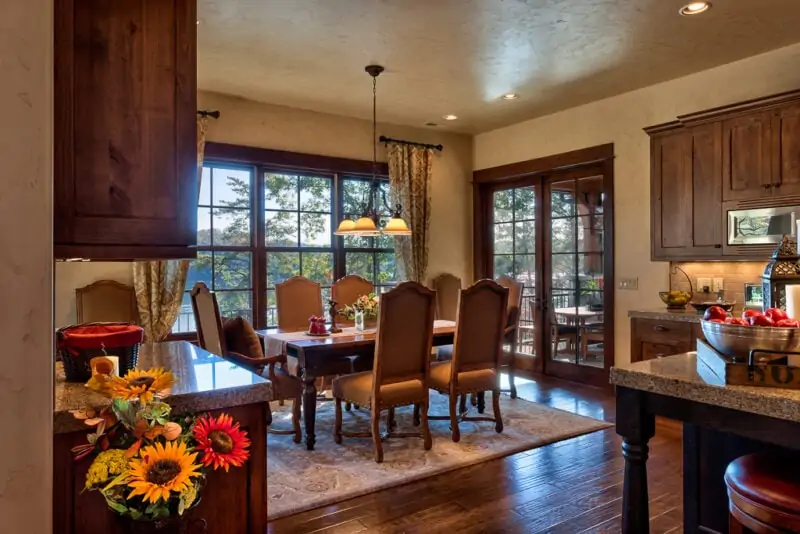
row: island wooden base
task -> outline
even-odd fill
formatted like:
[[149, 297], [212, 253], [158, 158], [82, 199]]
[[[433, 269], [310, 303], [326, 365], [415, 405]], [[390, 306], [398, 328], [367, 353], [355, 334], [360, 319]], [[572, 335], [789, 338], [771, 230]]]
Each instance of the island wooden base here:
[[[233, 468], [227, 473], [223, 470], [210, 473], [198, 507], [190, 512], [192, 517], [205, 519], [208, 533], [234, 533], [263, 534], [266, 530], [266, 425], [269, 405], [265, 402], [209, 412], [214, 415], [223, 412], [230, 414], [248, 431], [251, 442], [251, 458], [243, 468]], [[86, 442], [86, 431], [54, 435], [54, 487], [53, 491], [54, 511], [53, 523], [55, 534], [113, 534], [122, 532], [118, 519], [108, 508], [102, 496], [95, 492], [81, 492], [84, 486], [86, 473], [91, 462], [90, 458], [74, 463], [70, 451], [73, 446]]]

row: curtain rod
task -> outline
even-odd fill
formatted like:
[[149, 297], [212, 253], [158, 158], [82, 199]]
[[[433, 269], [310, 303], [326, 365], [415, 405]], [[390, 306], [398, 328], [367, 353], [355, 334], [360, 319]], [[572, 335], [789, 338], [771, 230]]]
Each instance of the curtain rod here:
[[378, 141], [385, 143], [385, 144], [392, 143], [408, 145], [426, 148], [433, 149], [439, 151], [443, 151], [443, 145], [439, 144], [437, 145], [415, 142], [403, 140], [392, 139], [385, 136], [380, 136]]
[[220, 112], [217, 110], [199, 110], [198, 109], [197, 114], [198, 115], [205, 118], [211, 117], [209, 118], [219, 119], [220, 117]]

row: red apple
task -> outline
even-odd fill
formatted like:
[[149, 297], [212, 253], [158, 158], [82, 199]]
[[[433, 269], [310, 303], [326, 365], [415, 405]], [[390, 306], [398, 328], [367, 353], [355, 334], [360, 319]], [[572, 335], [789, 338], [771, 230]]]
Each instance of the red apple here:
[[764, 316], [769, 317], [772, 321], [777, 323], [779, 320], [789, 319], [787, 313], [783, 310], [779, 308], [769, 308], [764, 312]]
[[747, 320], [739, 318], [734, 317], [730, 317], [725, 320], [726, 325], [727, 324], [743, 326], [750, 326], [749, 322]]
[[756, 310], [749, 309], [742, 312], [742, 319], [748, 320], [752, 317], [760, 316], [763, 315], [760, 311]]
[[750, 316], [749, 320], [751, 326], [755, 326], [770, 327], [774, 326], [774, 322], [770, 318], [760, 314], [758, 315], [754, 315]]
[[790, 328], [796, 328], [800, 327], [800, 323], [799, 320], [786, 318], [787, 319], [782, 319], [775, 322], [775, 326], [779, 327]]
[[719, 319], [724, 321], [727, 317], [727, 313], [722, 307], [714, 305], [705, 310], [703, 318], [708, 321], [714, 319]]

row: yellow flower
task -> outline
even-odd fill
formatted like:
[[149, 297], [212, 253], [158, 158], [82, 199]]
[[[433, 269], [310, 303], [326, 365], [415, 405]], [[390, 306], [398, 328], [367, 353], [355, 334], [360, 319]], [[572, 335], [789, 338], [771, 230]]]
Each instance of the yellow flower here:
[[172, 373], [161, 368], [156, 368], [147, 370], [141, 370], [135, 369], [130, 371], [123, 377], [118, 377], [111, 375], [97, 375], [86, 385], [113, 398], [119, 398], [125, 400], [139, 399], [143, 406], [153, 401], [155, 395], [161, 395], [167, 392], [176, 381]]
[[128, 461], [124, 450], [115, 449], [111, 449], [102, 452], [95, 458], [88, 471], [85, 485], [86, 489], [91, 489], [122, 473], [128, 467]]
[[189, 485], [193, 484], [191, 479], [200, 476], [201, 465], [194, 463], [198, 453], [189, 453], [185, 443], [167, 442], [165, 446], [157, 443], [153, 446], [148, 446], [141, 449], [139, 458], [130, 461], [128, 473], [130, 477], [128, 484], [133, 490], [127, 498], [142, 495], [145, 501], [155, 503], [161, 500], [168, 501], [171, 492], [179, 494], [185, 491]]

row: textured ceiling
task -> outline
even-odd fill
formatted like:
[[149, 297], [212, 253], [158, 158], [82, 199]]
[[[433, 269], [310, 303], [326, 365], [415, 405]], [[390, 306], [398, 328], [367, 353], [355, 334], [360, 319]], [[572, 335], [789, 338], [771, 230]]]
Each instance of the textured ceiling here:
[[[363, 67], [375, 61], [388, 69], [378, 80], [378, 115], [381, 122], [421, 126], [432, 120], [447, 130], [478, 133], [716, 66], [800, 41], [800, 0], [715, 0], [713, 9], [701, 15], [682, 17], [676, 13], [685, 0], [199, 0], [199, 88], [263, 102], [362, 118], [371, 118], [371, 82]], [[512, 91], [521, 94], [517, 101], [502, 101], [499, 96]], [[445, 122], [443, 114], [457, 114], [458, 121]]]

